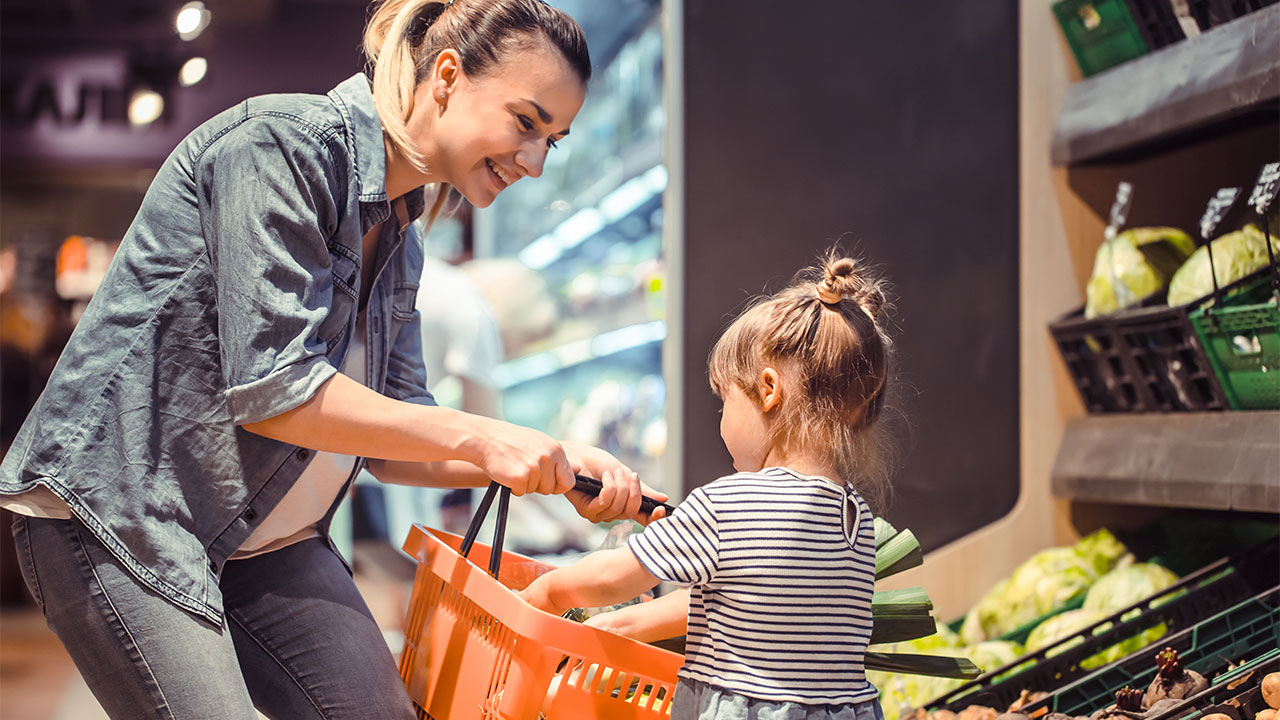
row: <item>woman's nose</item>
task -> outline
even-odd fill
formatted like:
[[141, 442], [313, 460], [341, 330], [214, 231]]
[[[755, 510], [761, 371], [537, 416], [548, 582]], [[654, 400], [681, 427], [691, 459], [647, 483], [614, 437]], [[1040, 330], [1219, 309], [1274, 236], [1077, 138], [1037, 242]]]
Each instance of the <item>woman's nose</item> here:
[[525, 147], [516, 156], [517, 163], [521, 166], [527, 176], [537, 178], [541, 176], [547, 153], [549, 149], [545, 144], [537, 144], [530, 147]]

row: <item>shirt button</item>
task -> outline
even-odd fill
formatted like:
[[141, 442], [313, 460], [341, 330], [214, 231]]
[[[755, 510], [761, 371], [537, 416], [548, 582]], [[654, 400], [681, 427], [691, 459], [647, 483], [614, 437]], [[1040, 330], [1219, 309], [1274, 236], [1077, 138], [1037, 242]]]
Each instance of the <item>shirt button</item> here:
[[218, 570], [217, 562], [211, 559], [209, 565], [211, 571], [216, 574]]
[[244, 511], [243, 516], [246, 520], [250, 521], [254, 520], [257, 516], [257, 511], [253, 507], [249, 507]]
[[309, 451], [306, 449], [299, 449], [296, 454], [297, 460], [306, 460], [309, 456]]

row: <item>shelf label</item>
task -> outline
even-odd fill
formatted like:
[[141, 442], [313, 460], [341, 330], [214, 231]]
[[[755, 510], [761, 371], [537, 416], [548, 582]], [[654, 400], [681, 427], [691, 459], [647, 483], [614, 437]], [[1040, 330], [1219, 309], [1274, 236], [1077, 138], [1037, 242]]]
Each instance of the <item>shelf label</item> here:
[[1210, 200], [1206, 210], [1200, 221], [1201, 237], [1207, 241], [1211, 240], [1216, 228], [1234, 204], [1241, 192], [1241, 188], [1222, 188]]
[[1132, 185], [1127, 182], [1120, 182], [1117, 188], [1115, 200], [1111, 208], [1109, 222], [1103, 236], [1110, 241], [1124, 225], [1126, 221], [1132, 198]]
[[1258, 215], [1264, 215], [1275, 200], [1280, 189], [1280, 162], [1272, 162], [1263, 166], [1256, 184], [1248, 201], [1249, 205], [1254, 208]]

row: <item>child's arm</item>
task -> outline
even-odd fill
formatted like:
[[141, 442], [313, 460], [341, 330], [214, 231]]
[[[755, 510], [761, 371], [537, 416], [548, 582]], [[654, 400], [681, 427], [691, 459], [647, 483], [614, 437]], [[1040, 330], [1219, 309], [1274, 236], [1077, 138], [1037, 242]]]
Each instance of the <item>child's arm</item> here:
[[686, 635], [690, 589], [681, 589], [654, 600], [628, 606], [615, 611], [599, 614], [587, 619], [584, 624], [592, 626], [642, 642], [651, 642]]
[[633, 598], [658, 584], [660, 580], [643, 567], [628, 546], [593, 553], [571, 566], [551, 571], [538, 578], [520, 593], [521, 597], [535, 607], [557, 615], [573, 607], [599, 607], [616, 604]]

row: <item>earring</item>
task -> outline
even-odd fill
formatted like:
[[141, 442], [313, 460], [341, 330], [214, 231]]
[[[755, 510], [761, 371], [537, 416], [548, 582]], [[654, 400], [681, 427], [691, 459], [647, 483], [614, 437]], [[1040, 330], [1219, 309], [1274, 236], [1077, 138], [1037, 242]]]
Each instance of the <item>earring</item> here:
[[438, 99], [442, 101], [446, 99], [446, 93], [442, 92], [438, 95]]

